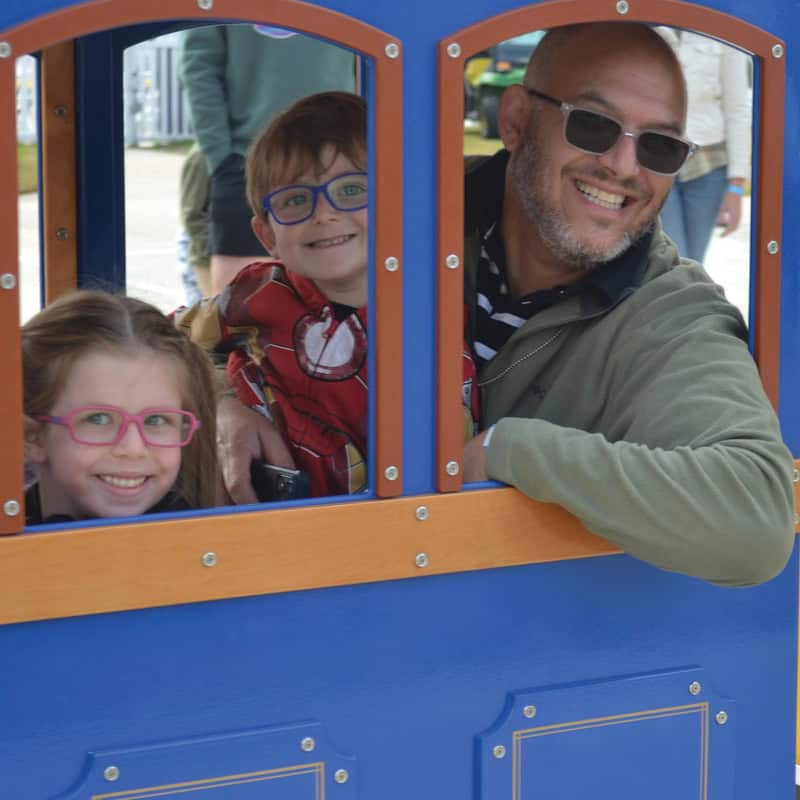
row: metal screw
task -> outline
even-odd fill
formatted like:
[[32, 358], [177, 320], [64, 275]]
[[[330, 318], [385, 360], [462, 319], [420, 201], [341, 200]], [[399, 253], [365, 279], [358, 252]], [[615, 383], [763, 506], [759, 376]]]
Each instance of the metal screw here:
[[389, 272], [396, 272], [399, 268], [399, 260], [395, 257], [391, 256], [386, 258], [384, 263], [385, 269]]
[[212, 551], [208, 551], [202, 555], [202, 564], [207, 567], [213, 567], [217, 565], [217, 557], [216, 553]]
[[103, 775], [106, 781], [113, 782], [118, 780], [120, 776], [120, 771], [118, 767], [114, 766], [109, 766], [105, 768]]
[[616, 8], [617, 12], [621, 15], [625, 15], [630, 11], [629, 3], [625, 0], [619, 0], [616, 4]]
[[9, 290], [16, 288], [16, 278], [14, 274], [10, 273], [3, 273], [0, 277], [0, 286], [2, 289]]
[[306, 752], [312, 752], [315, 748], [315, 740], [311, 737], [304, 737], [301, 741], [300, 745], [302, 750]]
[[445, 263], [448, 269], [457, 269], [460, 264], [460, 260], [458, 256], [454, 254], [450, 254], [445, 258]]
[[506, 750], [505, 746], [501, 745], [495, 745], [492, 750], [492, 753], [495, 759], [500, 759], [504, 758], [506, 754]]
[[384, 471], [384, 475], [387, 480], [393, 481], [398, 479], [399, 475], [399, 470], [396, 466], [390, 465]]
[[688, 688], [689, 693], [694, 696], [698, 695], [701, 691], [702, 688], [700, 683], [697, 681], [693, 681]]
[[728, 715], [723, 709], [715, 714], [715, 719], [718, 725], [722, 725], [726, 724], [728, 720]]
[[459, 44], [455, 42], [448, 44], [446, 51], [449, 57], [454, 58], [458, 58], [461, 54], [461, 48]]
[[793, 482], [798, 483], [796, 482], [800, 482], [800, 471], [796, 467], [793, 471]]
[[426, 521], [429, 516], [429, 511], [427, 507], [423, 505], [419, 506], [415, 509], [415, 518], [419, 521]]
[[776, 255], [779, 251], [779, 246], [778, 241], [772, 240], [767, 243], [767, 252], [771, 255]]
[[57, 239], [62, 241], [69, 239], [70, 233], [68, 229], [64, 227], [61, 227], [56, 230], [55, 235]]
[[772, 47], [771, 51], [774, 58], [778, 59], [782, 57], [784, 53], [784, 47], [780, 44], [776, 44]]
[[17, 516], [20, 512], [20, 504], [17, 500], [12, 499], [5, 501], [3, 508], [5, 515], [11, 517]]
[[426, 553], [418, 553], [415, 557], [415, 565], [419, 568], [426, 568], [430, 562]]
[[9, 43], [5, 41], [0, 41], [0, 58], [6, 59], [10, 57], [12, 53], [12, 49]]
[[55, 116], [61, 118], [65, 116], [67, 111], [66, 106], [62, 105], [56, 105], [53, 110]]
[[536, 716], [537, 710], [535, 705], [526, 705], [523, 709], [523, 714], [526, 718], [531, 719]]
[[213, 4], [213, 0], [197, 0], [197, 4], [200, 9], [206, 11], [212, 10]]
[[388, 58], [392, 59], [396, 59], [400, 53], [400, 49], [397, 43], [391, 42], [386, 45], [385, 49], [385, 53]]
[[336, 783], [342, 784], [346, 783], [349, 778], [349, 772], [345, 769], [338, 769], [334, 774], [334, 779]]
[[458, 462], [453, 460], [448, 462], [445, 466], [445, 470], [447, 474], [451, 476], [455, 476], [459, 474], [460, 468]]

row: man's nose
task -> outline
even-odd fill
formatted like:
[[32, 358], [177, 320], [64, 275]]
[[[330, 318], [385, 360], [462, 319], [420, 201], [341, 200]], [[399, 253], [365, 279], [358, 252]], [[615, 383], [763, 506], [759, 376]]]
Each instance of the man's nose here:
[[147, 451], [147, 443], [145, 442], [139, 427], [134, 421], [129, 420], [120, 439], [113, 447], [113, 452], [126, 455], [138, 455]]
[[637, 174], [641, 169], [636, 155], [637, 143], [635, 135], [631, 133], [623, 132], [618, 140], [611, 149], [599, 157], [602, 163], [619, 178], [626, 178]]

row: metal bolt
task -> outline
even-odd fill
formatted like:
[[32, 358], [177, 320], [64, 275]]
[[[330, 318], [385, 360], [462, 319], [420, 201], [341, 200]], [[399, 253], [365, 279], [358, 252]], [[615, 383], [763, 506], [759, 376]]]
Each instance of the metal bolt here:
[[716, 723], [720, 725], [725, 725], [728, 720], [728, 715], [724, 710], [720, 710], [715, 716]]
[[208, 551], [202, 555], [202, 564], [207, 567], [213, 567], [217, 565], [217, 557], [216, 553], [212, 551]]
[[391, 256], [386, 258], [384, 263], [385, 269], [389, 272], [396, 272], [399, 268], [399, 260], [395, 257]]
[[415, 557], [415, 565], [419, 568], [426, 568], [430, 562], [426, 553], [418, 553]]
[[793, 471], [793, 482], [798, 483], [796, 482], [800, 482], [800, 471], [796, 467]]
[[341, 784], [346, 783], [349, 778], [349, 772], [345, 769], [338, 769], [334, 774], [334, 779], [336, 783]]
[[461, 54], [461, 48], [459, 44], [455, 42], [448, 44], [446, 51], [449, 57], [454, 58], [458, 58]]
[[393, 465], [389, 465], [384, 471], [384, 475], [387, 480], [392, 481], [397, 480], [399, 476], [399, 469]]
[[394, 42], [391, 42], [386, 45], [385, 49], [385, 53], [388, 58], [392, 59], [396, 59], [400, 53], [400, 49], [398, 44]]
[[427, 507], [423, 505], [419, 506], [415, 509], [415, 518], [419, 521], [426, 521], [429, 516], [429, 511]]
[[17, 500], [12, 499], [5, 501], [3, 508], [5, 515], [11, 517], [17, 516], [20, 512], [20, 504]]
[[621, 15], [625, 15], [630, 11], [629, 3], [625, 0], [619, 0], [616, 4], [616, 8], [617, 12]]
[[770, 240], [767, 245], [767, 251], [770, 255], [774, 255], [778, 253], [780, 248], [778, 242], [774, 240]]
[[6, 59], [10, 57], [12, 53], [12, 49], [9, 43], [5, 41], [0, 41], [0, 58]]
[[693, 681], [688, 688], [689, 693], [694, 696], [698, 695], [701, 691], [702, 688], [700, 683], [697, 681]]
[[68, 229], [64, 227], [61, 227], [56, 230], [55, 235], [57, 239], [63, 241], [69, 239], [70, 233]]
[[457, 269], [460, 265], [460, 260], [458, 256], [454, 254], [451, 254], [446, 257], [445, 263], [448, 269]]
[[58, 105], [54, 107], [53, 112], [55, 116], [61, 118], [65, 117], [67, 111], [66, 106], [62, 105]]
[[526, 718], [531, 719], [536, 716], [537, 710], [535, 705], [526, 705], [523, 709], [523, 714]]
[[3, 273], [0, 277], [0, 287], [6, 290], [10, 290], [15, 288], [17, 283], [15, 275], [11, 273]]
[[492, 753], [495, 759], [500, 759], [504, 758], [506, 754], [506, 750], [505, 746], [501, 745], [495, 745], [492, 750]]
[[784, 47], [780, 44], [776, 44], [772, 47], [771, 51], [774, 58], [778, 59], [782, 57], [784, 53]]
[[300, 745], [302, 750], [306, 752], [312, 752], [315, 748], [315, 740], [311, 737], [304, 737], [301, 741]]
[[113, 782], [118, 780], [120, 776], [120, 771], [118, 767], [114, 766], [107, 766], [104, 771], [103, 774], [106, 781]]
[[445, 466], [445, 470], [447, 474], [451, 476], [455, 476], [459, 474], [460, 468], [458, 462], [453, 460], [448, 462]]
[[200, 9], [206, 11], [212, 10], [213, 4], [213, 0], [197, 0], [197, 4]]

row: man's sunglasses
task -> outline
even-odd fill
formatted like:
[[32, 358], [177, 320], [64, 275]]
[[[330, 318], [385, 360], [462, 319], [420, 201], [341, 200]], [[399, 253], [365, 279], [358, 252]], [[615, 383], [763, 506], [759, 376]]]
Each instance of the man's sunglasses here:
[[608, 153], [623, 136], [633, 137], [635, 143], [637, 162], [646, 169], [661, 175], [675, 175], [694, 151], [697, 145], [685, 139], [652, 130], [626, 131], [620, 122], [604, 114], [567, 103], [527, 87], [528, 94], [558, 107], [564, 117], [563, 135], [567, 143], [580, 150], [597, 155]]

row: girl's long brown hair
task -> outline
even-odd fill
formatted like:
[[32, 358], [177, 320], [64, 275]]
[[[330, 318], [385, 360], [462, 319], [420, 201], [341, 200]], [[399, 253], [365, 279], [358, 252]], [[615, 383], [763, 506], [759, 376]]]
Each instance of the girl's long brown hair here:
[[131, 354], [147, 351], [172, 359], [181, 390], [182, 408], [195, 414], [201, 424], [190, 444], [183, 449], [179, 473], [172, 491], [191, 508], [213, 507], [217, 486], [216, 433], [216, 392], [212, 365], [206, 353], [175, 327], [171, 320], [150, 304], [133, 298], [99, 291], [79, 290], [56, 300], [30, 319], [22, 328], [24, 387], [24, 408], [27, 415], [49, 414], [75, 362], [90, 352]]

